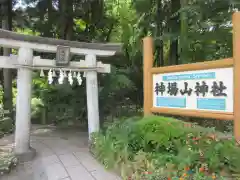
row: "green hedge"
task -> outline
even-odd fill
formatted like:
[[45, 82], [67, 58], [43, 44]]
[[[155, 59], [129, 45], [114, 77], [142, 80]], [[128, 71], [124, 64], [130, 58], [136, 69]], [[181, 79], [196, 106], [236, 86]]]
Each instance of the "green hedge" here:
[[155, 116], [143, 118], [134, 118], [116, 121], [108, 126], [104, 131], [93, 134], [93, 138], [92, 151], [96, 158], [104, 164], [108, 168], [117, 170], [121, 170], [122, 177], [132, 177], [132, 179], [144, 179], [158, 179], [163, 177], [175, 179], [186, 177], [196, 179], [212, 179], [216, 176], [217, 180], [229, 175], [240, 174], [240, 150], [235, 144], [234, 139], [223, 140], [216, 137], [217, 132], [212, 129], [204, 128], [175, 119]]
[[0, 137], [1, 139], [4, 135], [4, 134], [13, 132], [13, 123], [12, 119], [7, 117], [2, 117], [4, 118], [0, 118]]
[[14, 154], [7, 152], [5, 152], [0, 149], [0, 178], [1, 176], [2, 175], [8, 173], [12, 170], [12, 168], [16, 166], [17, 162], [17, 159]]

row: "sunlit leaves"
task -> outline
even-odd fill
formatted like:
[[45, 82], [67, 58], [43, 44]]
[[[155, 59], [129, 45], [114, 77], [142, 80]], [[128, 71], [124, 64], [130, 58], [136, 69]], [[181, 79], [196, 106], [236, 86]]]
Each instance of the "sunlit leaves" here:
[[84, 20], [80, 19], [74, 19], [74, 23], [75, 23], [77, 29], [75, 30], [79, 30], [78, 29], [82, 31], [84, 31], [86, 28], [87, 24]]

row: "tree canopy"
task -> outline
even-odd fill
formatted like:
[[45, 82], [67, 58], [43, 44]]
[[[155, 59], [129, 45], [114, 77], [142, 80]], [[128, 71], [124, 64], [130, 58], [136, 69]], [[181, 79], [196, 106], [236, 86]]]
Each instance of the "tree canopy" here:
[[[143, 97], [142, 76], [142, 37], [149, 35], [153, 35], [155, 42], [155, 66], [160, 66], [189, 63], [208, 60], [213, 60], [232, 56], [232, 28], [231, 19], [232, 13], [240, 8], [240, 2], [237, 0], [23, 0], [20, 5], [17, 1], [12, 0], [12, 3], [6, 3], [10, 1], [1, 1], [2, 8], [6, 10], [2, 17], [2, 21], [7, 18], [8, 23], [12, 30], [16, 32], [60, 39], [90, 42], [123, 42], [123, 53], [121, 56], [117, 56], [103, 60], [112, 64], [112, 73], [107, 75], [99, 75], [100, 106], [101, 118], [111, 115], [118, 116], [120, 112], [118, 108], [136, 111], [142, 106]], [[39, 78], [39, 73], [35, 73], [34, 84], [34, 98], [39, 99], [40, 104], [46, 108], [48, 112], [48, 119], [54, 119], [57, 121], [64, 119], [86, 119], [86, 108], [85, 85], [79, 87], [75, 85], [71, 86], [67, 84], [61, 85], [48, 85], [46, 79]], [[54, 58], [54, 54], [47, 54], [41, 53], [40, 55], [45, 57]], [[80, 57], [75, 57], [71, 60], [78, 60]], [[3, 81], [9, 81], [5, 77]], [[11, 76], [15, 77], [12, 71]]]

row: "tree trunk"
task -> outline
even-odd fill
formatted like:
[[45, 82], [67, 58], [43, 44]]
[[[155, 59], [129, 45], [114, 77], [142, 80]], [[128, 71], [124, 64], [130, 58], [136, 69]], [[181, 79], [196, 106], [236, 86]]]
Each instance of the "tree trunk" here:
[[[174, 38], [176, 39], [170, 41], [170, 45], [169, 60], [169, 65], [175, 65], [179, 64], [178, 59], [179, 55], [178, 54], [178, 38]], [[179, 21], [179, 15], [174, 15], [174, 16], [170, 21], [170, 31], [175, 37], [180, 31], [180, 25], [178, 19]], [[180, 8], [180, 0], [172, 0], [171, 5], [171, 15], [175, 14]]]
[[52, 0], [47, 0], [47, 7], [48, 11], [47, 9], [48, 13], [48, 28], [47, 35], [45, 36], [49, 37], [53, 37], [52, 29], [53, 23], [53, 11]]
[[72, 40], [73, 38], [73, 24], [74, 26], [73, 17], [73, 0], [68, 0], [66, 4], [67, 5], [67, 9], [65, 10], [67, 10], [66, 15], [67, 13], [66, 21], [67, 19], [66, 23], [67, 21], [66, 26], [66, 30], [65, 35], [66, 33], [66, 39], [68, 40]]
[[72, 40], [73, 36], [73, 0], [59, 0], [59, 9], [61, 16], [60, 36], [63, 39]]
[[60, 32], [59, 32], [60, 34], [59, 35], [61, 39], [64, 39], [64, 35], [65, 25], [66, 24], [65, 21], [65, 5], [64, 1], [66, 0], [59, 0], [58, 7], [59, 5], [58, 10], [59, 8], [59, 14], [60, 18], [59, 16], [60, 22], [59, 21], [58, 25]]
[[[180, 53], [180, 57], [181, 63], [185, 63], [184, 64], [188, 62], [188, 27], [187, 12], [184, 10], [185, 11], [181, 12], [181, 25], [180, 42], [180, 46], [181, 48]], [[188, 5], [188, 0], [180, 0], [181, 6], [181, 8], [183, 8]]]
[[[162, 19], [163, 19], [161, 15], [162, 15], [162, 2], [161, 0], [157, 0], [157, 16], [156, 14], [157, 23], [156, 36], [158, 37], [162, 37], [163, 31], [162, 23]], [[164, 61], [163, 48], [164, 48], [163, 44], [163, 40], [161, 39], [157, 42], [156, 47], [156, 65], [158, 66], [162, 66], [164, 65]]]
[[[13, 119], [13, 111], [12, 92], [12, 70], [10, 69], [3, 69], [4, 83], [3, 82], [4, 91], [3, 100], [4, 110], [6, 110], [9, 112], [5, 115]], [[2, 18], [2, 28], [7, 30], [11, 30], [12, 28], [12, 1], [10, 0], [6, 0], [1, 6], [3, 15]], [[11, 49], [8, 48], [4, 48], [3, 51], [3, 55], [5, 56], [9, 56], [11, 53]]]

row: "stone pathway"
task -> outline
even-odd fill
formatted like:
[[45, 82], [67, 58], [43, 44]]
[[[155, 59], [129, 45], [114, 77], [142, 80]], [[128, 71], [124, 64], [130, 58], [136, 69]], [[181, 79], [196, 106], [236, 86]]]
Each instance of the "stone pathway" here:
[[[105, 170], [91, 155], [88, 150], [87, 143], [87, 133], [71, 130], [57, 130], [53, 128], [38, 128], [33, 131], [31, 137], [31, 146], [37, 150], [37, 157], [33, 161], [21, 164], [20, 164], [8, 175], [0, 177], [1, 180], [66, 180], [122, 180], [114, 174]], [[13, 136], [10, 136], [0, 141], [5, 144], [13, 141]]]

